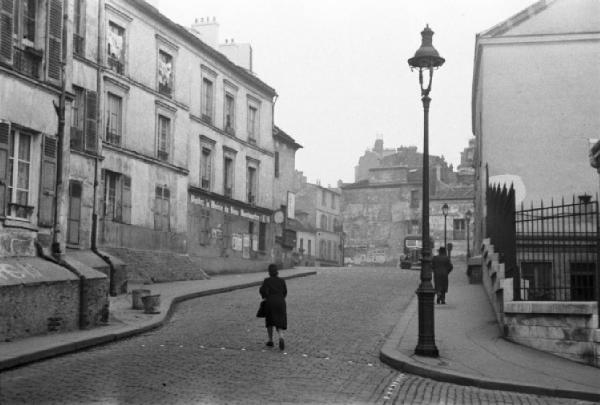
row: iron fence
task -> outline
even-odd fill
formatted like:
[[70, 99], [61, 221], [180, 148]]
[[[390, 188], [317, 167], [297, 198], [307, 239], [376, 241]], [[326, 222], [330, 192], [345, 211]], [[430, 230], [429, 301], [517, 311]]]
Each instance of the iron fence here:
[[545, 207], [542, 201], [538, 207], [525, 208], [522, 204], [515, 217], [517, 260], [522, 281], [521, 290], [521, 298], [525, 300], [550, 301], [591, 301], [597, 299], [596, 287], [598, 275], [598, 201], [591, 201], [590, 196], [581, 196], [577, 201], [574, 196], [572, 202], [568, 203], [562, 200], [560, 204], [552, 203]]
[[500, 255], [500, 261], [505, 264], [505, 277], [513, 277], [514, 300], [551, 301], [600, 301], [600, 281], [599, 210], [598, 201], [591, 201], [591, 197], [586, 195], [575, 198], [570, 202], [551, 203], [545, 206], [542, 201], [539, 207], [534, 207], [532, 202], [528, 209], [521, 205], [519, 210], [515, 209], [515, 193], [513, 187], [488, 186], [486, 194], [487, 200], [487, 210], [486, 223], [487, 235]]

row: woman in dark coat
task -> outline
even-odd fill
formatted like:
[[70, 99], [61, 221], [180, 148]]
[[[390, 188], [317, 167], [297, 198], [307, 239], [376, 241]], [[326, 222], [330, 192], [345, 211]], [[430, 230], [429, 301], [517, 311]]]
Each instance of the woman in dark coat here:
[[278, 272], [276, 264], [270, 264], [268, 268], [269, 277], [264, 280], [259, 292], [262, 297], [266, 302], [265, 310], [266, 310], [265, 324], [268, 334], [268, 339], [267, 346], [273, 347], [273, 327], [276, 328], [279, 338], [279, 349], [284, 350], [285, 345], [284, 340], [283, 331], [287, 329], [287, 320], [286, 303], [285, 299], [287, 294], [287, 289], [285, 281], [278, 277]]
[[432, 267], [434, 278], [434, 283], [437, 296], [437, 304], [445, 304], [445, 298], [448, 288], [448, 275], [453, 270], [453, 266], [450, 260], [446, 255], [446, 249], [443, 247], [439, 247], [439, 254], [432, 259]]

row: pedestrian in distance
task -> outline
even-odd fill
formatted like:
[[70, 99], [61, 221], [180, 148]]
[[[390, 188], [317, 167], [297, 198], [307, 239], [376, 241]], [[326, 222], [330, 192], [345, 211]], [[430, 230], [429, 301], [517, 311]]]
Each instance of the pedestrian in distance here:
[[437, 296], [437, 304], [445, 304], [445, 297], [448, 290], [448, 274], [452, 271], [453, 267], [449, 257], [447, 256], [445, 247], [440, 247], [438, 250], [438, 255], [434, 256], [432, 260], [432, 267], [434, 278], [434, 284]]
[[285, 281], [278, 277], [278, 270], [276, 264], [270, 264], [268, 267], [269, 278], [265, 278], [259, 290], [260, 295], [265, 301], [265, 325], [267, 329], [268, 336], [267, 347], [274, 347], [273, 338], [273, 328], [277, 330], [279, 350], [284, 350], [285, 346], [284, 337], [284, 332], [287, 328], [287, 316], [286, 303], [285, 299], [287, 295], [287, 289]]

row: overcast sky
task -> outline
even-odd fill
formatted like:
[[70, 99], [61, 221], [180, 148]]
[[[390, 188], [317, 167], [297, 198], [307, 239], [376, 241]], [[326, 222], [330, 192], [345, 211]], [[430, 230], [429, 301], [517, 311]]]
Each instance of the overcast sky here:
[[255, 74], [279, 92], [275, 108], [275, 124], [295, 138], [303, 147], [296, 155], [296, 168], [304, 172], [312, 183], [320, 179], [322, 184], [335, 186], [338, 180], [354, 182], [354, 166], [366, 149], [371, 148], [379, 133], [383, 138], [385, 146], [415, 145], [422, 151], [423, 117], [417, 73], [410, 71], [406, 60], [420, 47], [420, 32], [427, 22], [434, 31], [433, 44], [447, 62], [434, 75], [430, 116], [430, 153], [443, 156], [456, 166], [460, 161], [460, 153], [466, 146], [471, 135], [471, 90], [475, 34], [491, 27], [532, 4], [532, 0], [256, 0], [160, 0], [159, 7], [162, 12], [181, 25], [190, 26], [195, 17], [215, 17], [220, 25], [220, 42], [233, 38], [239, 43], [248, 42], [253, 46]]

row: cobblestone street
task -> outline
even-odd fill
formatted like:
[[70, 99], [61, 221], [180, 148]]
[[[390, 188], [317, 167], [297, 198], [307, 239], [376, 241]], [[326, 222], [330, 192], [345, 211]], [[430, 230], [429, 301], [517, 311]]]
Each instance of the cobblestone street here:
[[179, 305], [169, 323], [163, 328], [134, 338], [5, 372], [0, 375], [0, 403], [63, 404], [105, 404], [132, 403], [149, 404], [228, 403], [251, 404], [276, 403], [318, 403], [361, 404], [365, 403], [430, 404], [572, 404], [582, 402], [458, 386], [398, 372], [379, 362], [379, 350], [386, 337], [413, 296], [418, 283], [418, 272], [389, 268], [319, 268], [317, 275], [288, 281], [288, 307], [289, 329], [286, 335], [286, 351], [264, 347], [266, 336], [263, 320], [254, 317], [259, 301], [258, 289], [248, 289], [191, 300]]

